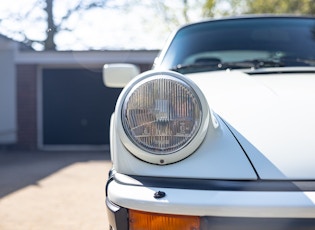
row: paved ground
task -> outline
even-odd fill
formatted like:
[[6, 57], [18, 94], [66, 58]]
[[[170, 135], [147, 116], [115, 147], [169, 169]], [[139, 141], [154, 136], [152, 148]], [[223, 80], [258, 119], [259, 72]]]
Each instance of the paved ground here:
[[92, 230], [107, 229], [106, 216], [106, 211], [104, 201], [104, 188], [107, 177], [107, 172], [111, 165], [109, 159], [109, 153], [103, 152], [12, 152], [0, 151], [0, 230], [78, 230]]

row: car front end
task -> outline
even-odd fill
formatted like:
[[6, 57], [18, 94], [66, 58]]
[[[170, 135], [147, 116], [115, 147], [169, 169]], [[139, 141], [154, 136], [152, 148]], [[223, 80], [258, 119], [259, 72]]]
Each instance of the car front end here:
[[[309, 29], [315, 26], [315, 19], [288, 17], [255, 17], [212, 21], [187, 26], [176, 33], [155, 63], [153, 70], [141, 74], [134, 78], [136, 71], [132, 66], [125, 65], [105, 66], [104, 70], [105, 82], [112, 82], [115, 87], [124, 87], [117, 101], [115, 111], [111, 119], [110, 148], [113, 167], [110, 172], [106, 187], [106, 200], [110, 229], [126, 230], [131, 229], [195, 229], [315, 229], [315, 132], [315, 111], [314, 107], [315, 95], [315, 63], [312, 58], [314, 54], [315, 41], [307, 37], [307, 49], [302, 57], [293, 54], [303, 46], [294, 40], [298, 47], [289, 47], [291, 28], [303, 29], [293, 23], [304, 25]], [[226, 35], [236, 28], [240, 29], [239, 38]], [[205, 34], [210, 31], [215, 39], [211, 42]], [[196, 41], [192, 48], [186, 45]], [[210, 51], [209, 44], [216, 49]], [[285, 33], [275, 33], [283, 29]], [[269, 26], [273, 20], [274, 27]], [[220, 34], [225, 40], [219, 39]]]

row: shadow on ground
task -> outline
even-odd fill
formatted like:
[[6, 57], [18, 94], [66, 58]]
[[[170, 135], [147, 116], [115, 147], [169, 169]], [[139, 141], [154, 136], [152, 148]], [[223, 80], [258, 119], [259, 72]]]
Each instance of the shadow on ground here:
[[52, 174], [61, 169], [77, 162], [100, 161], [110, 160], [110, 156], [108, 152], [104, 151], [100, 151], [82, 152], [78, 151], [64, 152], [42, 152], [44, 151], [33, 152], [0, 151], [0, 198], [1, 198], [15, 191], [30, 185], [36, 185], [38, 181]]

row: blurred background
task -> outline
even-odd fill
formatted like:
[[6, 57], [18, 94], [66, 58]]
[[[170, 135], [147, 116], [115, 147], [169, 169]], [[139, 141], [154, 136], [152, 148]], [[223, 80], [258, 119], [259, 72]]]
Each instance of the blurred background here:
[[121, 90], [106, 88], [102, 81], [102, 68], [105, 63], [132, 63], [138, 65], [142, 72], [150, 69], [155, 58], [172, 32], [179, 27], [185, 24], [207, 19], [246, 14], [282, 14], [315, 15], [315, 0], [176, 0], [170, 1], [160, 0], [11, 0], [9, 1], [0, 1], [0, 149], [15, 150], [107, 150], [109, 143], [109, 120], [115, 106], [115, 102]]

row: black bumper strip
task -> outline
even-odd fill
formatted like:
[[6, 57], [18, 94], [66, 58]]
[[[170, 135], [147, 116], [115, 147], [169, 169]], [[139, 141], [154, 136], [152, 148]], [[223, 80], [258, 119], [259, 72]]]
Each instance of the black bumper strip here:
[[202, 217], [201, 220], [201, 224], [200, 229], [203, 230], [209, 229], [214, 230], [315, 230], [315, 219], [291, 218], [252, 218], [230, 217]]
[[315, 191], [315, 181], [272, 181], [266, 180], [244, 181], [224, 180], [202, 179], [180, 178], [147, 177], [145, 176], [126, 176], [115, 172], [114, 176], [114, 180], [118, 183], [126, 185], [139, 186], [151, 187], [166, 188], [183, 189], [204, 190], [210, 190], [233, 191]]
[[108, 215], [109, 229], [120, 230], [128, 230], [128, 213], [127, 209], [120, 207], [114, 204], [107, 198], [106, 197], [107, 215]]

